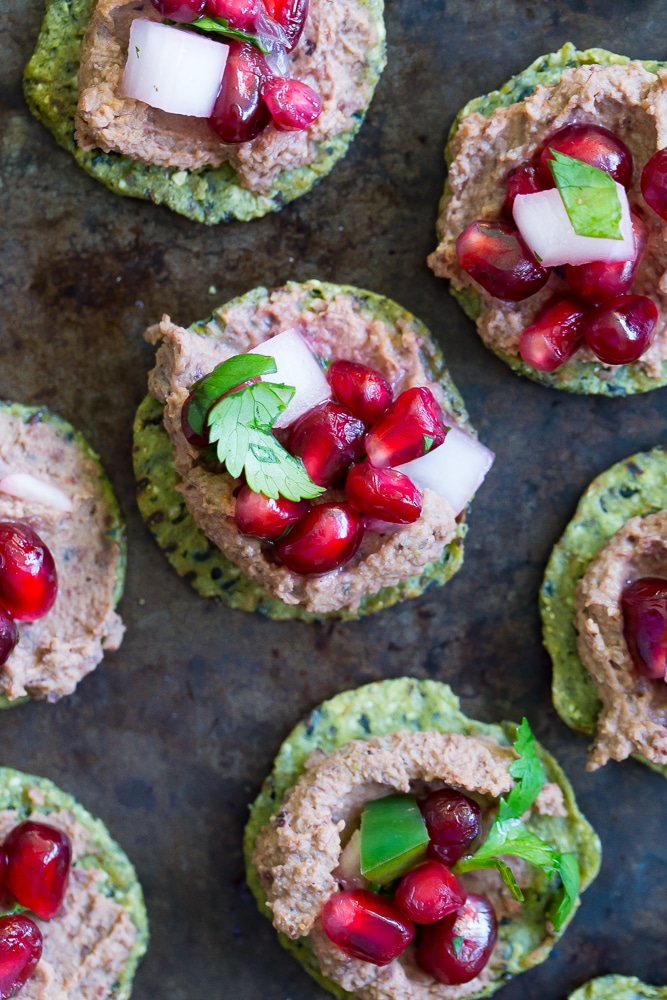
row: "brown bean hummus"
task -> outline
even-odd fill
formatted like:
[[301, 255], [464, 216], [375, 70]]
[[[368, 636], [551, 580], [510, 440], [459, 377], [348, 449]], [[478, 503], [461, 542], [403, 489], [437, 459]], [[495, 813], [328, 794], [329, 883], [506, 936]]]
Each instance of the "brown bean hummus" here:
[[595, 770], [611, 759], [621, 760], [636, 752], [655, 764], [667, 764], [667, 682], [642, 677], [633, 666], [623, 634], [623, 621], [620, 600], [625, 586], [645, 576], [667, 577], [667, 510], [628, 520], [601, 550], [588, 568], [577, 588], [575, 627], [578, 633], [577, 648], [582, 662], [592, 678], [602, 703], [595, 739], [589, 759], [589, 769]]
[[[304, 773], [284, 797], [279, 810], [259, 834], [252, 860], [267, 896], [275, 928], [294, 939], [307, 935], [324, 975], [363, 1000], [454, 1000], [477, 993], [492, 977], [493, 970], [504, 964], [500, 941], [482, 973], [464, 986], [446, 986], [416, 967], [412, 947], [385, 968], [348, 957], [327, 938], [318, 919], [323, 905], [340, 888], [333, 874], [339, 863], [342, 838], [358, 822], [364, 803], [396, 791], [424, 793], [447, 785], [462, 789], [480, 802], [488, 825], [491, 806], [513, 785], [508, 769], [516, 756], [511, 748], [501, 747], [488, 738], [439, 733], [403, 731], [380, 737], [352, 741], [328, 755], [319, 749], [311, 753]], [[517, 917], [520, 908], [496, 872], [484, 871], [461, 876], [470, 892], [482, 892], [490, 898], [499, 919]], [[562, 791], [557, 785], [547, 784], [534, 807], [547, 815], [565, 815]], [[531, 879], [525, 865], [510, 858], [517, 881], [526, 888]]]
[[120, 545], [108, 535], [110, 517], [107, 499], [101, 486], [99, 464], [74, 442], [68, 441], [47, 421], [22, 419], [0, 408], [0, 479], [11, 472], [28, 473], [61, 489], [74, 504], [73, 512], [66, 513], [41, 504], [19, 500], [0, 492], [0, 520], [18, 520], [30, 524], [49, 547], [54, 558], [58, 575], [58, 594], [54, 605], [47, 615], [33, 623], [19, 622], [20, 641], [0, 671], [0, 693], [12, 700], [28, 695], [53, 701], [72, 692], [79, 681], [101, 661], [105, 650], [118, 649], [125, 629], [114, 607], [115, 590], [122, 561]]
[[[453, 156], [438, 224], [439, 246], [427, 261], [437, 275], [450, 279], [456, 289], [471, 287], [480, 295], [482, 309], [476, 324], [483, 341], [494, 349], [517, 356], [520, 335], [553, 295], [567, 295], [568, 287], [554, 270], [542, 291], [518, 303], [504, 302], [490, 295], [458, 266], [455, 247], [457, 237], [473, 220], [501, 218], [509, 171], [532, 158], [548, 134], [572, 122], [603, 124], [630, 148], [634, 162], [633, 184], [628, 193], [631, 206], [642, 218], [649, 228], [648, 245], [631, 289], [633, 293], [650, 296], [660, 309], [654, 340], [639, 362], [648, 376], [661, 376], [661, 364], [667, 357], [667, 225], [652, 211], [648, 209], [640, 194], [640, 177], [643, 166], [657, 150], [667, 145], [667, 71], [651, 74], [638, 62], [617, 65], [587, 65], [563, 71], [559, 84], [539, 87], [526, 99], [495, 110], [488, 118], [476, 112], [464, 117], [452, 138], [450, 148]], [[579, 349], [574, 360], [597, 361], [596, 357], [586, 348]]]
[[352, 129], [355, 115], [366, 110], [372, 95], [372, 83], [366, 79], [366, 53], [379, 42], [378, 29], [367, 6], [354, 0], [312, 0], [303, 36], [290, 58], [292, 76], [310, 85], [320, 96], [323, 110], [317, 121], [302, 133], [280, 132], [271, 125], [251, 143], [229, 146], [220, 141], [204, 119], [166, 113], [133, 99], [120, 96], [119, 88], [127, 56], [130, 25], [134, 17], [163, 20], [148, 0], [99, 0], [82, 43], [79, 76], [80, 95], [76, 119], [76, 141], [84, 151], [96, 148], [122, 153], [144, 163], [192, 170], [207, 165], [217, 166], [229, 160], [246, 188], [258, 193], [268, 192], [279, 171], [308, 165], [317, 158], [317, 144]]
[[[422, 516], [413, 524], [386, 535], [367, 530], [360, 549], [352, 561], [339, 570], [316, 577], [301, 576], [276, 563], [270, 546], [240, 533], [233, 520], [238, 480], [202, 465], [199, 451], [188, 444], [181, 430], [181, 410], [192, 383], [227, 358], [255, 346], [286, 329], [295, 329], [304, 337], [315, 354], [326, 360], [341, 358], [362, 362], [383, 372], [397, 394], [410, 386], [428, 386], [441, 404], [447, 410], [443, 387], [430, 379], [421, 356], [423, 342], [413, 329], [399, 319], [397, 332], [382, 320], [371, 320], [361, 314], [352, 295], [341, 293], [329, 301], [317, 299], [308, 309], [302, 309], [300, 286], [276, 289], [262, 302], [245, 301], [225, 308], [218, 314], [225, 327], [225, 341], [177, 327], [167, 316], [145, 333], [150, 343], [159, 344], [155, 367], [149, 377], [150, 392], [165, 406], [164, 424], [174, 446], [176, 468], [183, 481], [182, 492], [188, 509], [206, 536], [252, 579], [287, 604], [298, 605], [315, 614], [348, 609], [355, 611], [363, 597], [419, 574], [426, 565], [438, 559], [456, 532], [456, 518], [448, 502], [431, 491], [425, 490]], [[317, 502], [341, 497], [328, 490]], [[448, 413], [447, 423], [457, 421]]]

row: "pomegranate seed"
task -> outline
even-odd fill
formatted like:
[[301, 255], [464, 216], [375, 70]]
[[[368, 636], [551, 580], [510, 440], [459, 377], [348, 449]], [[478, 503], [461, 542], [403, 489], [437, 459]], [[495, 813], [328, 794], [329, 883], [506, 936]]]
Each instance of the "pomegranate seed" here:
[[30, 919], [22, 915], [10, 915], [0, 917], [0, 1000], [8, 1000], [21, 990], [39, 962], [42, 952], [42, 935], [36, 924]]
[[0, 604], [16, 620], [31, 622], [45, 615], [53, 606], [57, 593], [57, 573], [51, 552], [36, 532], [26, 524], [5, 521], [0, 523]]
[[474, 800], [451, 788], [445, 788], [431, 793], [419, 804], [430, 838], [429, 855], [448, 865], [453, 864], [462, 857], [481, 831], [481, 811], [479, 806]]
[[342, 405], [329, 401], [309, 410], [293, 424], [288, 437], [288, 449], [290, 453], [301, 458], [311, 478], [318, 486], [330, 486], [346, 472], [351, 463], [362, 456], [365, 425]]
[[565, 126], [548, 136], [544, 142], [539, 159], [541, 177], [544, 187], [551, 188], [556, 185], [548, 162], [554, 159], [552, 149], [602, 170], [609, 174], [627, 189], [632, 181], [633, 165], [632, 156], [627, 146], [606, 128], [597, 125], [576, 123]]
[[381, 966], [387, 965], [402, 953], [412, 941], [414, 934], [414, 926], [392, 902], [368, 890], [354, 889], [340, 892], [331, 897], [323, 908], [321, 916], [323, 928], [330, 940], [349, 956]]
[[474, 221], [456, 239], [456, 252], [460, 266], [490, 294], [504, 301], [520, 301], [534, 294], [544, 286], [549, 276], [549, 271], [539, 265], [521, 238], [518, 232], [511, 224], [497, 221]]
[[562, 299], [548, 306], [540, 312], [532, 324], [522, 331], [519, 344], [519, 352], [524, 362], [535, 370], [550, 372], [555, 370], [570, 359], [583, 342], [582, 320], [588, 310], [573, 299]]
[[243, 30], [253, 27], [256, 23], [263, 9], [262, 0], [205, 0], [205, 12], [208, 16], [226, 19], [232, 28]]
[[585, 342], [603, 363], [613, 365], [621, 365], [636, 361], [650, 345], [655, 329], [658, 317], [657, 307], [649, 297], [637, 295], [621, 295], [612, 299], [585, 316], [582, 323]]
[[519, 195], [536, 193], [544, 189], [538, 165], [534, 163], [525, 163], [511, 171], [508, 176], [504, 212], [511, 219], [515, 197]]
[[294, 50], [302, 34], [308, 14], [309, 0], [265, 0], [265, 7], [269, 15], [283, 28], [288, 40], [288, 51]]
[[306, 500], [293, 501], [283, 497], [272, 499], [254, 491], [244, 484], [237, 498], [234, 517], [238, 528], [244, 534], [271, 541], [280, 537], [287, 527], [300, 519], [311, 509], [311, 504]]
[[365, 462], [352, 467], [346, 479], [345, 490], [349, 503], [360, 512], [383, 521], [399, 524], [414, 523], [421, 516], [423, 495], [406, 475], [396, 470], [386, 468], [377, 469]]
[[6, 886], [20, 904], [30, 909], [43, 920], [49, 920], [56, 915], [61, 908], [67, 885], [71, 860], [71, 843], [66, 834], [45, 823], [29, 820], [20, 824], [9, 833], [4, 842], [4, 849], [7, 859]]
[[204, 9], [206, 5], [206, 0], [152, 0], [153, 7], [164, 17], [176, 22], [183, 23], [189, 23], [194, 21], [204, 13]]
[[376, 370], [361, 364], [345, 360], [336, 360], [330, 366], [327, 372], [327, 379], [339, 402], [367, 425], [375, 423], [385, 412], [391, 404], [393, 396], [391, 387], [383, 375]]
[[17, 627], [12, 617], [0, 606], [0, 666], [7, 662], [7, 660], [18, 642], [18, 632]]
[[317, 505], [288, 531], [286, 535], [276, 543], [276, 550], [281, 560], [290, 570], [304, 575], [325, 573], [337, 569], [353, 557], [360, 545], [364, 531], [360, 516], [349, 504], [330, 502]]
[[400, 394], [380, 421], [371, 429], [366, 438], [365, 447], [371, 462], [376, 468], [385, 468], [402, 464], [419, 457], [443, 443], [447, 431], [440, 408], [431, 391], [426, 387], [418, 387], [405, 390]]
[[637, 670], [645, 676], [655, 679], [664, 679], [667, 665], [667, 580], [654, 577], [648, 577], [637, 580], [625, 589], [621, 598], [624, 637], [632, 660]]
[[303, 131], [316, 121], [321, 114], [322, 106], [319, 96], [307, 83], [294, 79], [273, 78], [265, 83], [262, 90], [262, 95], [270, 112], [275, 126], [279, 131]]
[[574, 292], [588, 303], [598, 305], [611, 298], [627, 292], [630, 288], [648, 240], [648, 230], [645, 223], [635, 212], [631, 212], [632, 227], [635, 241], [636, 253], [634, 260], [622, 262], [610, 262], [596, 261], [579, 265], [565, 265], [565, 279]]
[[396, 890], [394, 899], [396, 904], [406, 917], [419, 924], [428, 924], [437, 922], [460, 908], [466, 900], [466, 892], [463, 886], [446, 866], [437, 861], [431, 860], [419, 865], [403, 877]]
[[655, 153], [647, 162], [642, 172], [641, 179], [641, 190], [647, 205], [663, 219], [667, 221], [667, 148], [663, 148]]
[[260, 134], [269, 123], [271, 118], [269, 111], [261, 97], [261, 87], [271, 74], [260, 52], [250, 43], [229, 41], [229, 52], [220, 90], [208, 123], [224, 143], [235, 144], [250, 141]]
[[490, 901], [485, 897], [471, 894], [458, 912], [424, 928], [416, 954], [417, 964], [437, 980], [448, 985], [457, 985], [469, 982], [481, 972], [489, 960], [497, 935], [497, 919]]

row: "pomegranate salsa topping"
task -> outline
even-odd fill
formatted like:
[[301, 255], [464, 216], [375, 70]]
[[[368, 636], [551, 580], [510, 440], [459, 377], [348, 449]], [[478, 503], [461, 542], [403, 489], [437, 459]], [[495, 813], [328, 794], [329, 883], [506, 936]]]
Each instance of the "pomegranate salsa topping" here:
[[28, 525], [20, 522], [0, 521], [0, 665], [5, 663], [18, 641], [18, 631], [14, 620], [32, 622], [46, 615], [53, 605], [57, 595], [57, 574], [52, 554], [38, 534]]

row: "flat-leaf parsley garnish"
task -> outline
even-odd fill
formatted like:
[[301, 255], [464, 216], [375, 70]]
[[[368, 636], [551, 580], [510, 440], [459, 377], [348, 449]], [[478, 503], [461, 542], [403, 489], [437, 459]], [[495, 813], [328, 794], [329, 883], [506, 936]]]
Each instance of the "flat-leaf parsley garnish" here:
[[193, 29], [206, 34], [221, 35], [226, 38], [243, 41], [252, 45], [265, 55], [270, 52], [270, 40], [264, 38], [239, 29], [232, 28], [228, 20], [224, 18], [202, 16], [195, 21], [184, 23], [165, 19], [165, 23], [172, 25], [178, 24], [178, 28]]
[[615, 181], [605, 171], [559, 152], [553, 149], [549, 149], [554, 158], [548, 162], [568, 216], [576, 234], [588, 237], [597, 237], [621, 240], [620, 224], [622, 213], [620, 201]]

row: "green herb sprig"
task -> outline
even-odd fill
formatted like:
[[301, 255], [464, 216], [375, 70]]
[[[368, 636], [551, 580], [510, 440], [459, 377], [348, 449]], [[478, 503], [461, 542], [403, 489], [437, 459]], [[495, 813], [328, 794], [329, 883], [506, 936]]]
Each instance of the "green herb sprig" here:
[[581, 236], [606, 238], [618, 240], [623, 239], [620, 227], [622, 212], [619, 196], [615, 182], [609, 174], [602, 170], [550, 148], [553, 159], [548, 162], [567, 214], [575, 232]]
[[176, 22], [165, 18], [164, 23], [186, 29], [192, 29], [207, 34], [219, 34], [230, 39], [243, 41], [254, 46], [263, 54], [269, 54], [271, 49], [266, 47], [266, 40], [260, 36], [238, 29], [232, 28], [228, 20], [224, 18], [203, 16], [192, 22]]

